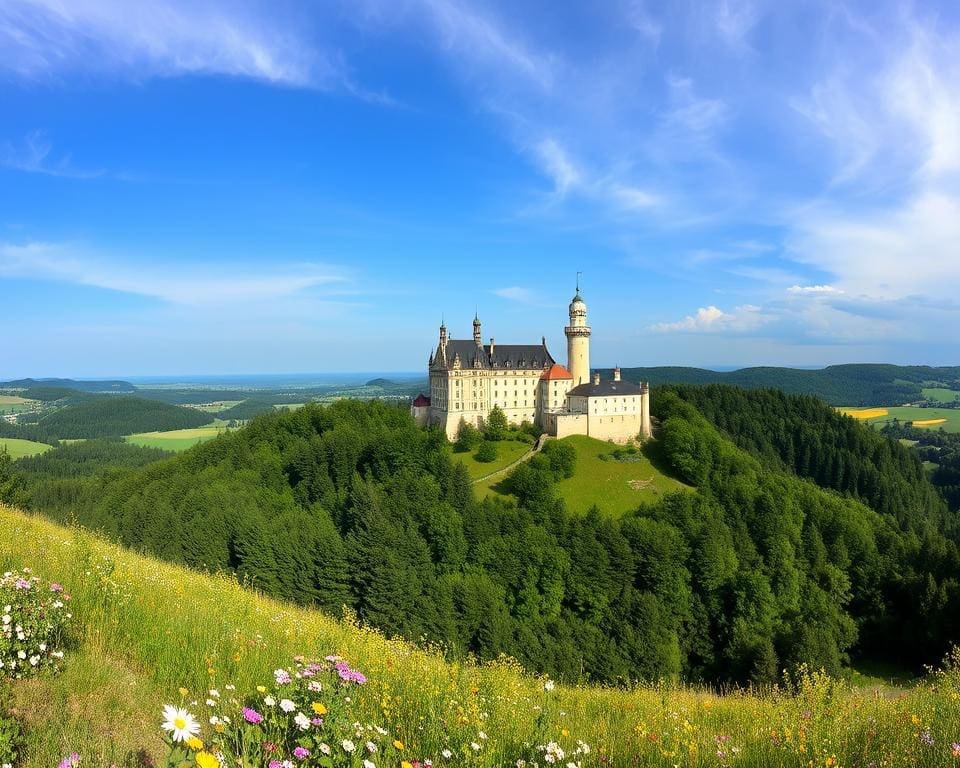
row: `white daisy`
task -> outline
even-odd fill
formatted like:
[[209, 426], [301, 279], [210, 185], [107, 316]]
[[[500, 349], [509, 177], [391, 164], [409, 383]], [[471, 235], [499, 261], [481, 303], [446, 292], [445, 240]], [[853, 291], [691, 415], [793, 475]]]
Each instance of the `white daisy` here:
[[161, 725], [163, 729], [170, 732], [173, 740], [179, 742], [185, 741], [192, 736], [196, 736], [200, 730], [200, 725], [189, 712], [184, 709], [175, 707], [171, 705], [166, 705], [163, 710], [164, 721]]

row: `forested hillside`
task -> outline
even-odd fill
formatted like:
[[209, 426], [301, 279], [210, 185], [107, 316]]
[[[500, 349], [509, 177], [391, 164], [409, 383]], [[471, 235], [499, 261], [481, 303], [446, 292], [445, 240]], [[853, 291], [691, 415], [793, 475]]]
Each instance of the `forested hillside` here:
[[[684, 384], [697, 385], [717, 383], [750, 388], [777, 388], [787, 393], [818, 396], [833, 406], [890, 406], [920, 400], [923, 396], [921, 384], [934, 381], [960, 388], [960, 367], [899, 366], [884, 364], [850, 364], [832, 366], [816, 370], [774, 367], [760, 367], [724, 372], [696, 368], [676, 367], [622, 368], [622, 377], [632, 382], [649, 381], [653, 387], [668, 384]], [[601, 370], [605, 378], [608, 372]]]
[[[696, 490], [676, 492], [620, 518], [568, 514], [552, 484], [575, 470], [561, 442], [508, 478], [520, 504], [498, 499], [475, 500], [463, 465], [452, 463], [442, 433], [417, 430], [405, 410], [374, 402], [342, 401], [327, 407], [310, 405], [291, 413], [261, 415], [248, 426], [171, 458], [124, 470], [67, 478], [69, 493], [43, 495], [50, 478], [30, 484], [25, 476], [40, 470], [55, 475], [55, 451], [44, 462], [15, 468], [0, 488], [27, 488], [26, 503], [59, 519], [73, 518], [170, 561], [235, 572], [273, 595], [339, 612], [344, 604], [387, 633], [443, 640], [455, 655], [471, 651], [484, 659], [508, 652], [530, 667], [570, 680], [585, 678], [602, 681], [673, 676], [694, 680], [768, 681], [800, 661], [838, 673], [850, 657], [867, 656], [918, 666], [938, 659], [958, 633], [957, 547], [941, 531], [942, 507], [878, 511], [789, 473], [773, 453], [763, 462], [736, 446], [675, 392], [662, 392], [654, 403], [665, 460]], [[894, 485], [913, 482], [912, 467], [893, 462], [883, 470]], [[730, 409], [754, 405], [731, 400]]]

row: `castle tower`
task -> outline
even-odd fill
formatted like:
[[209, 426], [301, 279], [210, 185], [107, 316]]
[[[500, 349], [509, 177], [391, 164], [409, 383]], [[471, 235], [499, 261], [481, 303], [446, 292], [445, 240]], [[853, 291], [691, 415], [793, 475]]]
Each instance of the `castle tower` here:
[[573, 378], [572, 387], [589, 382], [590, 371], [589, 354], [589, 338], [591, 334], [591, 329], [587, 324], [587, 307], [580, 294], [578, 285], [576, 294], [569, 306], [569, 313], [570, 325], [565, 328], [568, 344], [568, 363], [567, 367]]
[[473, 336], [476, 346], [482, 347], [481, 323], [479, 319], [477, 314], [475, 312], [475, 317], [473, 321]]

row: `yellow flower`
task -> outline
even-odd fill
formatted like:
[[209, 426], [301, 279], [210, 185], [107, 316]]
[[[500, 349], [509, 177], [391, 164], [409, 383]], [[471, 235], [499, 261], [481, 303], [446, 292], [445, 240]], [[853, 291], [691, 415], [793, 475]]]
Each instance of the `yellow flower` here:
[[396, 750], [401, 751], [405, 748], [403, 742], [398, 739], [393, 741], [393, 745]]
[[184, 687], [180, 687], [178, 690], [180, 696], [185, 697], [189, 694], [188, 689]]
[[412, 766], [410, 762], [406, 761], [402, 761], [401, 764], [401, 768], [412, 768]]
[[324, 704], [320, 702], [312, 702], [312, 709], [316, 714], [321, 716], [327, 714], [328, 711]]
[[267, 689], [266, 688], [266, 687], [262, 685], [257, 685], [256, 690], [260, 693], [265, 693]]
[[831, 768], [836, 765], [837, 762], [835, 754], [826, 759], [825, 764], [827, 768]]
[[570, 736], [569, 735], [569, 730], [565, 728], [564, 727], [561, 731], [561, 735], [564, 737]]
[[219, 768], [219, 762], [215, 756], [205, 751], [202, 751], [197, 753], [195, 758], [198, 768]]
[[186, 741], [188, 747], [196, 751], [198, 750], [202, 750], [204, 747], [202, 740], [195, 736], [190, 736]]

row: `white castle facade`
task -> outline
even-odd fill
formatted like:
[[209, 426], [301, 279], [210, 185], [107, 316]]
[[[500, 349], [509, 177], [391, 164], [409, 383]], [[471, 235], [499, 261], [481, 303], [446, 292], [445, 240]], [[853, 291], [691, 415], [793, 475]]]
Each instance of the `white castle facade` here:
[[558, 437], [579, 434], [619, 442], [652, 437], [649, 404], [649, 385], [622, 381], [619, 368], [614, 369], [612, 380], [601, 382], [598, 374], [590, 378], [589, 345], [592, 331], [587, 322], [587, 307], [578, 290], [569, 306], [569, 325], [564, 329], [567, 340], [567, 366], [558, 363], [547, 350], [545, 336], [538, 345], [499, 345], [491, 337], [488, 345], [483, 344], [480, 319], [474, 316], [472, 339], [460, 340], [449, 338], [444, 323], [440, 327], [438, 344], [428, 360], [430, 397], [420, 394], [410, 409], [418, 424], [442, 426], [450, 440], [455, 439], [462, 422], [482, 427], [494, 407], [500, 407], [512, 425], [528, 421], [539, 425], [546, 433]]

